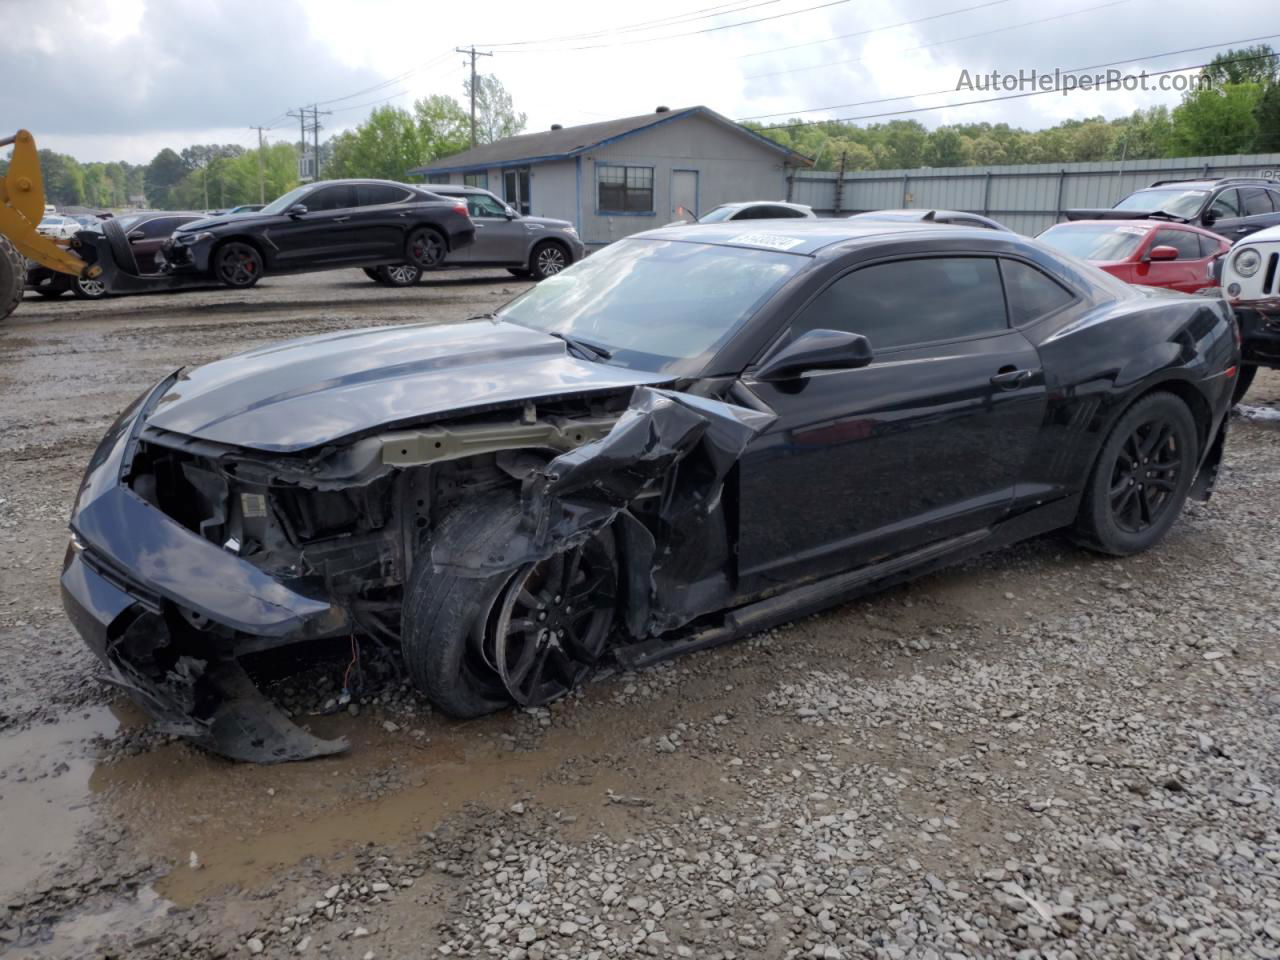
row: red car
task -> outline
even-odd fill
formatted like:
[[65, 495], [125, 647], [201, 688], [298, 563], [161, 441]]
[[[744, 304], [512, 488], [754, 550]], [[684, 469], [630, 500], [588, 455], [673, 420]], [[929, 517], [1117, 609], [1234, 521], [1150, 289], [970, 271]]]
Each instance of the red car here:
[[1170, 222], [1147, 220], [1122, 221], [1083, 220], [1058, 224], [1041, 233], [1037, 239], [1046, 245], [1088, 261], [1116, 277], [1132, 284], [1158, 286], [1191, 293], [1216, 284], [1214, 270], [1217, 260], [1230, 250], [1230, 242], [1211, 231], [1190, 225]]

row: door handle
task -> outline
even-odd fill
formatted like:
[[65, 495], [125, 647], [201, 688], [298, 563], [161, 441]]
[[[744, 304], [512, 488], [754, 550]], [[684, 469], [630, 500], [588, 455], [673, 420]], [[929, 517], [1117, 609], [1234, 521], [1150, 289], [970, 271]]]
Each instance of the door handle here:
[[1029, 383], [1037, 371], [1029, 369], [1020, 369], [1009, 366], [1001, 367], [997, 374], [990, 378], [990, 383], [997, 388], [1004, 390], [1011, 390], [1020, 388]]
[[348, 214], [347, 216], [334, 217], [331, 222], [340, 223], [345, 222], [351, 218]]

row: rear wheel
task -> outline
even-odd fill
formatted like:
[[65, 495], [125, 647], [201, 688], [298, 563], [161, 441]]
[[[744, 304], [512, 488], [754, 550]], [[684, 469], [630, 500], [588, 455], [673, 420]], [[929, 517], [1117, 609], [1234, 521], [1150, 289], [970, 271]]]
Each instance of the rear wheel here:
[[[446, 570], [437, 570], [427, 558], [417, 563], [406, 588], [402, 637], [406, 663], [416, 685], [444, 712], [459, 718], [481, 717], [515, 701], [530, 706], [554, 700], [573, 689], [603, 654], [616, 610], [617, 568], [613, 534], [608, 529], [581, 546], [537, 564], [527, 564], [483, 578], [456, 576]], [[512, 498], [482, 498], [458, 507], [433, 533], [436, 540], [467, 543], [481, 555], [498, 550], [518, 520], [520, 505]]]
[[532, 275], [530, 270], [526, 268], [508, 268], [508, 271], [512, 276], [523, 279], [529, 279]]
[[217, 279], [229, 287], [240, 289], [246, 289], [256, 284], [261, 277], [263, 270], [263, 259], [257, 249], [247, 243], [232, 241], [218, 248], [213, 257], [214, 273]]
[[25, 258], [20, 255], [7, 238], [0, 236], [0, 322], [8, 317], [17, 307], [23, 297], [26, 277]]
[[362, 269], [364, 274], [371, 280], [380, 284], [384, 282], [378, 273], [376, 268], [371, 268], [367, 267]]
[[1116, 423], [1104, 444], [1092, 471], [1074, 530], [1082, 544], [1100, 552], [1123, 556], [1143, 551], [1161, 540], [1178, 517], [1191, 485], [1198, 462], [1196, 425], [1189, 409], [1181, 399], [1169, 393], [1157, 392], [1140, 399]]
[[559, 244], [551, 241], [546, 241], [535, 247], [531, 254], [530, 265], [532, 276], [537, 280], [542, 280], [557, 274], [570, 265], [571, 259], [566, 249]]
[[408, 263], [415, 265], [424, 270], [434, 269], [443, 263], [448, 253], [447, 244], [442, 234], [430, 227], [422, 227], [411, 232], [406, 241], [406, 259]]
[[76, 298], [86, 300], [95, 300], [104, 298], [107, 294], [106, 284], [100, 279], [93, 279], [78, 277], [72, 280], [70, 284], [71, 291]]
[[393, 287], [406, 287], [416, 285], [422, 278], [423, 270], [414, 264], [397, 264], [375, 268], [379, 282], [385, 285]]
[[1259, 367], [1255, 364], [1245, 364], [1240, 366], [1232, 398], [1232, 405], [1240, 404], [1255, 378]]

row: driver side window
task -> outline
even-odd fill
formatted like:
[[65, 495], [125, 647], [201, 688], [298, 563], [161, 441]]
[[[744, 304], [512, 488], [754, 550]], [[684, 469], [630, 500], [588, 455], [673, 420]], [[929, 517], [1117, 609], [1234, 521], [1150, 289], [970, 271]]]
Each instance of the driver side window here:
[[1009, 329], [997, 261], [988, 257], [936, 257], [887, 262], [858, 269], [834, 281], [805, 308], [792, 324], [791, 339], [814, 329], [830, 329], [863, 334], [877, 353], [923, 343], [1002, 333]]
[[325, 211], [349, 208], [356, 206], [353, 186], [349, 185], [337, 185], [319, 189], [305, 197], [301, 202], [307, 206], [309, 212]]
[[1219, 219], [1226, 218], [1232, 218], [1241, 216], [1238, 191], [1234, 189], [1228, 189], [1219, 194], [1214, 200], [1210, 209], [1214, 216]]
[[506, 213], [504, 206], [493, 198], [483, 194], [468, 194], [466, 198], [470, 216], [475, 217], [505, 217]]

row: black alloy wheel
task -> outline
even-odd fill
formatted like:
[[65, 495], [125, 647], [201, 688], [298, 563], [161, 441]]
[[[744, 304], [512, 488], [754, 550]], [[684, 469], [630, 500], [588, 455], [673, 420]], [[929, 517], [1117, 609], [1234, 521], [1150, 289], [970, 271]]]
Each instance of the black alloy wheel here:
[[614, 557], [600, 536], [580, 546], [518, 571], [500, 594], [496, 606], [497, 615], [481, 654], [497, 669], [509, 694], [521, 705], [539, 705], [558, 699], [574, 688], [604, 653], [617, 602], [617, 573]]
[[1191, 486], [1198, 466], [1198, 431], [1189, 407], [1180, 397], [1161, 391], [1140, 398], [1119, 418], [1101, 448], [1083, 495], [1074, 534], [1082, 544], [1103, 553], [1124, 556], [1143, 551], [1160, 541], [1177, 519]]
[[555, 242], [546, 242], [536, 247], [531, 256], [531, 269], [534, 279], [541, 280], [556, 275], [570, 265], [569, 257], [565, 249]]
[[424, 227], [413, 231], [406, 240], [406, 258], [410, 264], [414, 264], [424, 270], [432, 269], [442, 264], [448, 253], [448, 248], [443, 236], [436, 230]]
[[422, 279], [423, 269], [413, 264], [394, 264], [376, 268], [379, 282], [385, 285], [393, 287], [408, 287], [416, 284]]
[[263, 270], [263, 262], [260, 253], [252, 245], [233, 241], [219, 248], [215, 256], [215, 274], [220, 281], [229, 287], [241, 289], [252, 287], [261, 277]]
[[1120, 529], [1130, 533], [1139, 534], [1156, 524], [1172, 503], [1182, 472], [1192, 466], [1187, 464], [1173, 424], [1163, 418], [1153, 418], [1137, 426], [1122, 444], [1113, 464], [1109, 496], [1114, 520]]

